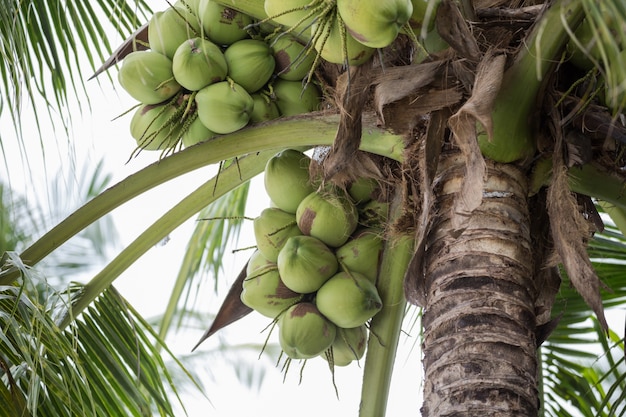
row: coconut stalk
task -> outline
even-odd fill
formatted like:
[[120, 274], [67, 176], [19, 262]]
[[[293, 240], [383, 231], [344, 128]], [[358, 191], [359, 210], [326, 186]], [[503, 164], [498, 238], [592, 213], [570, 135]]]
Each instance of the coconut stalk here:
[[[571, 190], [578, 193], [590, 196], [609, 204], [622, 211], [626, 211], [626, 196], [624, 193], [624, 184], [622, 179], [612, 174], [601, 167], [593, 163], [589, 163], [579, 167], [574, 166], [568, 170], [568, 183]], [[535, 165], [533, 174], [531, 180], [531, 194], [535, 194], [541, 187], [549, 185], [552, 181], [552, 158], [544, 158]]]
[[[382, 310], [374, 316], [370, 324], [370, 334], [365, 361], [359, 417], [381, 417], [385, 415], [397, 348], [406, 306], [403, 285], [404, 276], [413, 252], [414, 236], [401, 234], [390, 236], [385, 243], [377, 284], [377, 288], [383, 304]], [[390, 217], [392, 223], [401, 213], [400, 193], [398, 192], [392, 205]]]
[[[209, 140], [159, 160], [116, 184], [82, 206], [26, 249], [19, 255], [28, 266], [33, 266], [73, 236], [117, 207], [139, 195], [167, 181], [199, 168], [225, 160], [260, 151], [272, 149], [278, 151], [285, 148], [309, 147], [317, 145], [331, 145], [334, 139], [339, 116], [318, 114], [286, 119], [281, 119]], [[363, 134], [362, 150], [401, 161], [403, 148], [402, 137], [368, 125]], [[9, 285], [18, 275], [19, 271], [15, 268], [10, 268], [0, 273], [0, 285]]]
[[581, 1], [571, 0], [554, 1], [541, 17], [514, 63], [504, 74], [501, 85], [491, 113], [492, 123], [492, 133], [479, 135], [479, 143], [483, 155], [503, 164], [531, 157], [535, 150], [535, 143], [533, 133], [533, 126], [529, 122], [532, 118], [532, 112], [539, 108], [541, 92], [547, 75], [559, 61], [559, 57], [569, 39], [565, 25], [573, 31], [584, 18], [584, 9]]

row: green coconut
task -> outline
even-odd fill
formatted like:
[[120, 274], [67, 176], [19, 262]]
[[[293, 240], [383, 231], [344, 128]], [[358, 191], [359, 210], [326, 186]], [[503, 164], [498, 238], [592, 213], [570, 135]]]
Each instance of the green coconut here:
[[144, 104], [158, 104], [172, 97], [181, 90], [181, 85], [175, 80], [172, 70], [172, 61], [165, 56], [157, 52], [146, 50], [144, 51], [133, 51], [124, 58], [118, 73], [118, 80], [121, 86], [128, 92], [131, 97]]
[[264, 0], [264, 10], [269, 17], [277, 23], [289, 27], [293, 27], [297, 25], [302, 28], [308, 27], [312, 22], [316, 15], [308, 16], [311, 10], [304, 9], [304, 7], [311, 3], [311, 0]]
[[[343, 64], [347, 61], [350, 66], [358, 66], [368, 61], [376, 50], [359, 42], [346, 30], [342, 31], [340, 26], [341, 24], [335, 16], [329, 21], [316, 22], [311, 25], [311, 35], [314, 40], [314, 47], [320, 54], [323, 59], [329, 62], [337, 64]], [[345, 36], [345, 49], [344, 46], [344, 34]]]
[[290, 213], [296, 213], [297, 208], [303, 199], [315, 190], [309, 179], [309, 170], [311, 158], [302, 152], [294, 149], [288, 149], [278, 153], [267, 162], [264, 173], [264, 181], [265, 189], [272, 202], [278, 207], [283, 210]]
[[253, 18], [232, 8], [220, 4], [213, 0], [200, 0], [198, 4], [198, 15], [203, 31], [203, 36], [207, 37], [212, 41], [219, 45], [229, 45], [239, 40], [247, 38], [249, 35], [245, 28], [253, 22]]
[[364, 204], [370, 201], [375, 193], [379, 188], [379, 184], [377, 180], [373, 178], [359, 177], [348, 187], [348, 192], [352, 198], [355, 204], [359, 205]]
[[216, 134], [208, 129], [204, 125], [198, 117], [196, 117], [186, 130], [182, 133], [181, 138], [183, 146], [186, 147], [192, 146], [196, 144], [216, 136]]
[[351, 35], [359, 42], [371, 48], [383, 48], [389, 45], [393, 42], [404, 25], [408, 22], [412, 15], [413, 7], [411, 0], [388, 0], [384, 1], [376, 0], [337, 0], [337, 9], [347, 28]]
[[226, 81], [211, 84], [198, 91], [195, 97], [197, 108], [198, 116], [204, 125], [210, 130], [218, 134], [226, 134], [234, 132], [246, 126], [250, 120], [250, 116], [253, 109], [254, 101], [248, 92], [240, 85]]
[[271, 79], [275, 66], [275, 61], [271, 49], [268, 44], [260, 40], [250, 39], [244, 39], [231, 44], [223, 53], [229, 68], [228, 75], [234, 82], [244, 87], [250, 93], [254, 93], [263, 87]]
[[358, 208], [359, 218], [359, 224], [368, 228], [383, 228], [387, 221], [389, 209], [389, 204], [390, 203], [373, 199]]
[[276, 262], [280, 251], [290, 237], [302, 234], [296, 223], [296, 219], [294, 214], [285, 212], [277, 208], [270, 207], [263, 210], [258, 217], [254, 218], [253, 225], [257, 248], [263, 255], [264, 257], [273, 262]]
[[277, 269], [276, 262], [271, 261], [264, 256], [260, 250], [256, 249], [250, 257], [246, 266], [246, 273], [248, 277], [255, 275], [256, 272], [260, 270], [262, 271], [272, 269]]
[[357, 226], [358, 218], [358, 212], [356, 207], [342, 190], [328, 188], [319, 192], [314, 192], [305, 197], [299, 205], [296, 211], [296, 218], [298, 226], [303, 234], [312, 236], [317, 238], [329, 246], [334, 247], [338, 247], [344, 244], [355, 230]]
[[172, 59], [178, 47], [184, 42], [189, 39], [194, 38], [200, 35], [200, 25], [197, 18], [188, 8], [181, 4], [158, 12], [154, 13], [148, 24], [148, 40], [151, 50], [162, 54]]
[[339, 327], [348, 328], [357, 327], [364, 324], [382, 309], [382, 301], [375, 286], [367, 277], [355, 272], [339, 272], [324, 283], [317, 293], [315, 303], [321, 313]]
[[242, 286], [242, 291], [240, 297], [242, 302], [247, 306], [265, 316], [273, 319], [277, 317], [288, 308], [296, 303], [302, 298], [302, 294], [293, 291], [286, 287], [279, 275], [277, 268], [275, 266], [256, 269], [244, 279]]
[[352, 272], [356, 272], [362, 274], [368, 278], [371, 282], [376, 283], [379, 268], [379, 264], [383, 249], [383, 239], [376, 233], [369, 229], [365, 229], [336, 250], [335, 254], [341, 266]]
[[335, 339], [337, 330], [336, 326], [321, 314], [315, 304], [308, 302], [301, 302], [291, 307], [283, 314], [282, 314], [278, 323], [279, 327], [279, 343], [284, 352], [292, 359], [308, 359], [319, 355], [326, 351], [331, 345]]
[[[364, 355], [367, 344], [368, 331], [365, 325], [362, 325], [354, 328], [337, 328], [337, 333], [334, 341], [331, 346], [332, 356], [332, 362], [333, 366], [346, 366], [356, 360], [360, 360]], [[326, 355], [322, 355], [323, 358], [329, 360], [330, 358]]]
[[280, 112], [274, 100], [270, 96], [270, 95], [263, 92], [257, 92], [250, 95], [253, 99], [254, 103], [252, 112], [250, 116], [250, 121], [254, 123], [258, 123], [275, 119], [280, 117]]
[[318, 87], [312, 83], [308, 83], [305, 87], [300, 81], [290, 81], [278, 79], [272, 83], [273, 94], [276, 100], [276, 103], [282, 116], [290, 116], [319, 110], [322, 96]]
[[174, 105], [167, 103], [166, 104], [150, 105], [142, 105], [134, 113], [130, 123], [130, 129], [131, 135], [136, 141], [138, 147], [147, 150], [161, 150], [171, 148], [177, 144], [180, 136], [181, 126], [177, 123], [177, 119], [174, 117], [178, 110]]
[[228, 67], [224, 55], [219, 47], [211, 41], [201, 38], [193, 38], [183, 42], [177, 49], [172, 60], [172, 71], [176, 81], [189, 91], [197, 91], [211, 84], [225, 80], [228, 71]]
[[301, 80], [307, 77], [313, 66], [315, 59], [315, 53], [304, 46], [295, 36], [288, 34], [281, 34], [272, 40], [271, 45], [274, 58], [276, 62], [275, 72], [279, 78], [290, 81], [296, 81]]
[[296, 292], [303, 293], [312, 293], [316, 291], [332, 276], [338, 271], [338, 261], [333, 252], [321, 241], [315, 237], [301, 235], [290, 237], [278, 254], [277, 263], [279, 273], [287, 287]]

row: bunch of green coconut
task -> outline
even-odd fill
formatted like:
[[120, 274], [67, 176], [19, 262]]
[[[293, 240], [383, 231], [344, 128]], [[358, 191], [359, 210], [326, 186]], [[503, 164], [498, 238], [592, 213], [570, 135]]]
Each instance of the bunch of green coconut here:
[[427, 17], [428, 0], [264, 0], [264, 10], [271, 20], [285, 26], [287, 30], [305, 34], [310, 39], [313, 46], [323, 59], [332, 63], [358, 66], [369, 60], [376, 50], [391, 45], [400, 33], [405, 33], [415, 40], [414, 28], [418, 28], [424, 25], [432, 27], [433, 19]]
[[248, 125], [284, 116], [318, 110], [322, 94], [314, 83], [303, 83], [303, 79], [308, 77], [315, 59], [314, 54], [308, 54], [304, 46], [296, 37], [289, 34], [270, 36], [263, 32], [252, 17], [210, 0], [180, 0], [165, 10], [154, 13], [148, 24], [148, 50], [135, 50], [124, 58], [118, 74], [120, 85], [139, 103], [130, 123], [131, 133], [140, 149], [155, 150], [172, 149], [180, 144], [186, 147], [220, 134], [232, 133]]
[[379, 185], [371, 179], [357, 180], [346, 190], [325, 186], [317, 187], [311, 183], [309, 168], [313, 160], [298, 150], [288, 149], [277, 154], [268, 161], [265, 170], [265, 189], [273, 204], [254, 219], [254, 230], [257, 247], [247, 266], [247, 276], [243, 283], [241, 299], [244, 304], [274, 321], [278, 325], [280, 347], [290, 359], [306, 359], [321, 356], [333, 366], [344, 366], [363, 357], [368, 335], [367, 322], [383, 307], [376, 285], [379, 260], [384, 246], [381, 229], [388, 205], [370, 198]]

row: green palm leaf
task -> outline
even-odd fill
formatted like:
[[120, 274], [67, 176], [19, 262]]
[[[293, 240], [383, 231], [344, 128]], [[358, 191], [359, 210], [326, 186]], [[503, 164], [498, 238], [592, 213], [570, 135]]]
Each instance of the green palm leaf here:
[[222, 270], [222, 261], [229, 243], [237, 239], [244, 216], [249, 188], [248, 181], [227, 194], [221, 197], [201, 211], [198, 216], [197, 224], [189, 240], [185, 254], [169, 301], [160, 326], [160, 335], [164, 338], [176, 314], [179, 318], [177, 327], [181, 325], [181, 320], [186, 317], [189, 311], [193, 311], [198, 296], [201, 283], [196, 279], [200, 272], [212, 279], [215, 292], [217, 291], [218, 279]]
[[[61, 293], [50, 292], [45, 304], [38, 302], [39, 295], [26, 289], [31, 286], [5, 286], [0, 289], [0, 357], [2, 381], [0, 395], [13, 400], [6, 402], [10, 415], [20, 415], [24, 406], [31, 415], [51, 416], [64, 415], [99, 416], [121, 415], [136, 416], [154, 415], [174, 416], [173, 400], [180, 401], [165, 360], [173, 357], [146, 321], [112, 288], [105, 290], [72, 325], [63, 331], [55, 324], [54, 313], [60, 309], [62, 301]], [[30, 281], [32, 274], [30, 270], [22, 270], [25, 281]], [[69, 289], [74, 294], [82, 292], [79, 285]], [[175, 361], [177, 367], [182, 368], [181, 362]], [[159, 352], [164, 349], [165, 356]]]
[[[60, 120], [66, 133], [71, 116], [70, 98], [85, 99], [89, 102], [84, 82], [86, 71], [93, 72], [98, 62], [104, 61], [112, 49], [109, 41], [110, 33], [119, 33], [123, 40], [146, 20], [151, 10], [144, 0], [99, 0], [95, 2], [68, 2], [59, 0], [45, 1], [40, 0], [34, 1], [7, 0], [0, 9], [0, 63], [0, 80], [3, 92], [0, 96], [0, 115], [8, 112], [19, 139], [21, 135], [24, 103], [27, 99], [36, 109], [31, 111], [37, 127], [41, 133], [41, 116], [46, 114], [50, 122]], [[46, 135], [40, 135], [43, 150]], [[4, 140], [0, 134], [0, 144]], [[27, 150], [21, 149], [26, 156]]]
[[[79, 170], [72, 164], [68, 170], [63, 170], [55, 174], [49, 183], [46, 195], [33, 202], [0, 184], [0, 253], [7, 251], [20, 251], [47, 230], [71, 213], [78, 205], [90, 200], [105, 190], [112, 176], [103, 172], [103, 161], [101, 160], [93, 167], [86, 165]], [[91, 270], [96, 264], [106, 261], [110, 249], [115, 247], [118, 240], [117, 232], [110, 216], [104, 216], [98, 221], [85, 228], [65, 245], [62, 250], [51, 255], [47, 262], [46, 272], [48, 277], [58, 279], [66, 283], [69, 276]]]
[[[619, 340], [614, 331], [610, 331], [608, 339], [601, 329], [591, 310], [577, 293], [564, 276], [564, 280], [554, 308], [554, 316], [561, 315], [559, 325], [541, 349], [544, 381], [545, 415], [552, 416], [614, 416], [625, 415], [626, 409], [626, 366], [624, 355], [624, 339]], [[606, 308], [622, 307], [626, 301], [626, 286], [623, 263], [626, 258], [626, 239], [613, 225], [608, 224], [603, 232], [591, 239], [588, 252], [594, 261], [594, 266], [600, 278], [613, 292], [603, 292], [604, 304]]]

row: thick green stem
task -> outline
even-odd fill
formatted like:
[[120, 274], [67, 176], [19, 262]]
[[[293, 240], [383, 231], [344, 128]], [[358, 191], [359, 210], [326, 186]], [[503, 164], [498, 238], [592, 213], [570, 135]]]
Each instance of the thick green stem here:
[[[611, 174], [601, 167], [593, 163], [589, 163], [579, 167], [573, 167], [568, 170], [569, 185], [572, 191], [592, 197], [605, 202], [623, 211], [626, 210], [626, 189], [623, 179]], [[545, 158], [538, 161], [535, 165], [531, 181], [531, 194], [536, 193], [541, 187], [546, 186], [551, 183], [552, 169], [552, 158]]]
[[[202, 167], [224, 160], [264, 150], [332, 144], [336, 133], [339, 116], [334, 114], [309, 113], [305, 116], [283, 119], [239, 131], [229, 135], [221, 136], [189, 148], [154, 163], [125, 179], [102, 193], [77, 210], [34, 243], [20, 255], [25, 264], [32, 266], [86, 227], [121, 205], [146, 191], [174, 178]], [[373, 124], [364, 126], [361, 149], [400, 161], [402, 160], [403, 144], [401, 137], [377, 128]], [[0, 272], [0, 285], [10, 284], [17, 276], [18, 272], [15, 268]]]
[[[390, 236], [386, 242], [377, 283], [377, 287], [383, 303], [383, 308], [372, 320], [370, 326], [371, 333], [369, 339], [364, 369], [361, 401], [359, 417], [384, 417], [386, 410], [393, 368], [406, 305], [403, 287], [403, 280], [413, 251], [414, 237], [408, 235]], [[400, 212], [399, 204], [395, 203], [392, 207], [392, 218]]]
[[577, 27], [584, 17], [582, 2], [578, 0], [556, 0], [541, 17], [527, 40], [524, 50], [520, 52], [512, 66], [505, 72], [501, 87], [492, 110], [493, 134], [490, 139], [485, 133], [479, 137], [482, 154], [498, 162], [506, 163], [531, 157], [535, 150], [535, 142], [532, 122], [542, 90], [546, 76], [560, 60], [562, 52], [569, 38], [565, 25], [571, 28]]
[[622, 209], [626, 209], [626, 190], [623, 180], [611, 175], [600, 167], [590, 163], [579, 168], [575, 167], [569, 169], [568, 173], [570, 186], [573, 191], [593, 197], [607, 202]]

